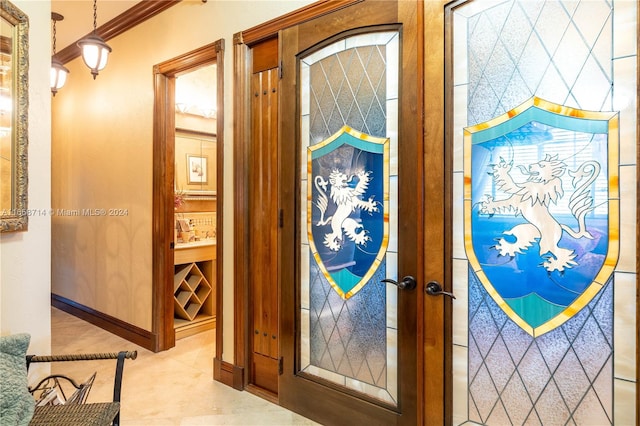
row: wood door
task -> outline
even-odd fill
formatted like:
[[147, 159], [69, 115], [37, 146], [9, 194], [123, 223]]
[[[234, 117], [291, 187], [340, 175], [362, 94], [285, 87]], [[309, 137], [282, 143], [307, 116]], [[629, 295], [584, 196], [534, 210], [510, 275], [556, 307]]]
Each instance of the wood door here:
[[[423, 352], [422, 311], [424, 289], [423, 170], [421, 70], [421, 6], [420, 2], [365, 1], [284, 30], [280, 35], [282, 67], [281, 128], [279, 152], [280, 194], [282, 220], [279, 246], [281, 310], [280, 337], [283, 369], [279, 384], [280, 404], [324, 424], [422, 424], [423, 397], [421, 364]], [[434, 394], [442, 396], [442, 379], [430, 381], [440, 388]], [[439, 347], [439, 365], [443, 360], [442, 343]], [[433, 325], [435, 330], [444, 330], [441, 323]]]

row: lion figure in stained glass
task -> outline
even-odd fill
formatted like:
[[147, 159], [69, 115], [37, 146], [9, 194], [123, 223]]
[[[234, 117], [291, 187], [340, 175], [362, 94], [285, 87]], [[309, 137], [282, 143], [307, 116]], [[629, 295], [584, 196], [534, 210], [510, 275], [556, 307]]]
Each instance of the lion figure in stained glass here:
[[[377, 203], [370, 196], [367, 201], [362, 198], [367, 190], [372, 179], [372, 172], [363, 170], [351, 175], [346, 174], [338, 170], [334, 170], [330, 173], [328, 182], [323, 176], [316, 176], [314, 182], [319, 194], [315, 204], [320, 209], [321, 217], [315, 226], [331, 225], [331, 231], [325, 234], [323, 243], [329, 249], [336, 252], [340, 250], [344, 234], [358, 245], [366, 245], [366, 242], [371, 240], [366, 229], [364, 229], [363, 225], [351, 216], [357, 210], [365, 211], [370, 213], [378, 211]], [[330, 196], [336, 206], [333, 214], [327, 218], [324, 217], [329, 205], [327, 194], [327, 184], [331, 184]]]
[[527, 221], [502, 232], [510, 238], [499, 237], [494, 247], [500, 255], [513, 257], [528, 249], [538, 240], [540, 257], [544, 259], [542, 265], [549, 273], [556, 270], [562, 273], [567, 268], [577, 265], [575, 251], [558, 246], [564, 230], [573, 238], [593, 238], [585, 226], [585, 215], [593, 209], [593, 201], [589, 193], [589, 185], [594, 182], [601, 168], [596, 161], [586, 161], [575, 171], [569, 171], [575, 190], [569, 203], [573, 216], [578, 220], [579, 230], [575, 231], [567, 225], [559, 223], [550, 212], [549, 207], [551, 203], [556, 204], [564, 195], [561, 177], [565, 172], [567, 165], [557, 157], [547, 154], [544, 159], [525, 167], [519, 166], [520, 171], [529, 178], [524, 182], [516, 183], [510, 174], [513, 162], [508, 163], [501, 157], [498, 164], [491, 165], [491, 174], [496, 189], [510, 195], [505, 199], [496, 200], [490, 195], [485, 195], [484, 200], [480, 202], [480, 213], [492, 216], [497, 213], [514, 212], [515, 216], [520, 215]]

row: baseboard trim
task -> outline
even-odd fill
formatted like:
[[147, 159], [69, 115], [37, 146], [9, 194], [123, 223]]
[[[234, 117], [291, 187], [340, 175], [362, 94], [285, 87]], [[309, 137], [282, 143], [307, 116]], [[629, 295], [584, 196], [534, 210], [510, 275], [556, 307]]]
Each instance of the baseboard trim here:
[[244, 390], [244, 368], [232, 364], [221, 360], [217, 358], [214, 358], [214, 380], [215, 380], [232, 387], [237, 390]]
[[88, 322], [121, 337], [146, 349], [157, 352], [156, 347], [157, 338], [153, 333], [106, 314], [105, 314], [66, 298], [52, 293], [51, 296], [51, 302], [52, 306]]

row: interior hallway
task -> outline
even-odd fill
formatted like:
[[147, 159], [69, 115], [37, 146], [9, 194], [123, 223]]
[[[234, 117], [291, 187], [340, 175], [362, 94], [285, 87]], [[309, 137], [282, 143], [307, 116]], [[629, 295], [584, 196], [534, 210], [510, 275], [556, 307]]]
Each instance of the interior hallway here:
[[[121, 425], [236, 425], [312, 425], [316, 423], [247, 392], [241, 392], [213, 380], [212, 370], [215, 340], [215, 329], [178, 340], [175, 347], [167, 351], [154, 353], [53, 307], [51, 315], [52, 354], [63, 354], [98, 352], [117, 352], [121, 350], [138, 350], [137, 360], [125, 360], [122, 393]], [[115, 360], [52, 364], [52, 372], [62, 372], [82, 382], [94, 372], [98, 372], [89, 397], [89, 402], [108, 401], [112, 399]]]

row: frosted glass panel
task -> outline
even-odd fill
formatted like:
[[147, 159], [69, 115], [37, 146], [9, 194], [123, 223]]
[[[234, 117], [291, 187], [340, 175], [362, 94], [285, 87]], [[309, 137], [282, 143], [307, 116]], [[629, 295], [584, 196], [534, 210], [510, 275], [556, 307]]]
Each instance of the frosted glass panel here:
[[397, 215], [397, 159], [397, 101], [399, 50], [399, 34], [395, 32], [378, 32], [353, 36], [323, 47], [300, 59], [300, 107], [302, 128], [300, 162], [302, 184], [300, 216], [303, 220], [300, 257], [305, 264], [301, 266], [301, 356], [300, 372], [336, 383], [391, 405], [397, 405], [397, 287], [381, 281], [386, 278], [396, 279], [396, 237]]
[[[611, 3], [603, 0], [586, 0], [574, 2], [535, 1], [506, 1], [484, 10], [477, 7], [474, 14], [466, 18], [462, 30], [466, 32], [469, 69], [468, 101], [469, 125], [484, 122], [513, 108], [534, 95], [552, 102], [576, 108], [599, 111], [611, 109], [612, 64], [613, 12]], [[457, 16], [461, 17], [464, 12], [459, 12]]]

